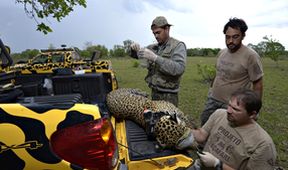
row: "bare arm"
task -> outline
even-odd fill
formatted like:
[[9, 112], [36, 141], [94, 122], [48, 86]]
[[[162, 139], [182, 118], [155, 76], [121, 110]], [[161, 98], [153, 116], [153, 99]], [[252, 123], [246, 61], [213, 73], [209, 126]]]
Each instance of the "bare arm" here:
[[203, 143], [207, 140], [208, 136], [208, 133], [202, 128], [198, 128], [200, 129], [193, 129], [191, 130], [193, 135], [195, 139], [198, 143]]
[[232, 168], [226, 164], [224, 162], [223, 165], [223, 170], [234, 170], [236, 169]]
[[261, 78], [253, 82], [253, 89], [260, 97], [261, 98], [262, 98], [263, 90], [263, 79], [261, 76]]

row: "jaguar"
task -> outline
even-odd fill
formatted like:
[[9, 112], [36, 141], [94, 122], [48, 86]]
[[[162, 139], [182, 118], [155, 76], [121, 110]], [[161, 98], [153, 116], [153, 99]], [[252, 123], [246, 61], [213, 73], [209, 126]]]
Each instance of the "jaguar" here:
[[[145, 129], [150, 124], [147, 124], [147, 120], [145, 118], [145, 113], [149, 112], [152, 113], [152, 116], [158, 119], [152, 128], [155, 137], [160, 146], [165, 147], [171, 148], [177, 146], [189, 133], [191, 128], [196, 128], [193, 118], [186, 116], [181, 110], [171, 103], [163, 100], [152, 100], [148, 98], [148, 94], [140, 89], [128, 88], [119, 88], [108, 93], [106, 100], [109, 111], [113, 114], [116, 119], [127, 119], [131, 120], [135, 122]], [[155, 116], [158, 114], [159, 116]]]

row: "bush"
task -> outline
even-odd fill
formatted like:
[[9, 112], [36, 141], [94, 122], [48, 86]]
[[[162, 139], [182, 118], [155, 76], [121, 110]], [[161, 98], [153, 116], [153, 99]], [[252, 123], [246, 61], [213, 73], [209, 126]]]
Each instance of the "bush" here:
[[133, 62], [133, 67], [135, 68], [139, 67], [140, 64], [138, 60], [137, 60]]
[[205, 64], [203, 65], [197, 64], [197, 73], [201, 75], [205, 83], [212, 83], [212, 82], [216, 75], [216, 69], [214, 65], [209, 65]]

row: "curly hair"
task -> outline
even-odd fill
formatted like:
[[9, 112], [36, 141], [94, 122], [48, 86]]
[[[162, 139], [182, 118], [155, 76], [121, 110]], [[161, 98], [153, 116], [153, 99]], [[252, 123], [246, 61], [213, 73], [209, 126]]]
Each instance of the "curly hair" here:
[[243, 19], [239, 19], [235, 17], [234, 18], [230, 18], [228, 24], [227, 22], [225, 26], [224, 27], [223, 32], [225, 35], [228, 28], [229, 27], [233, 28], [234, 29], [240, 29], [241, 32], [244, 36], [246, 31], [247, 31], [248, 27], [244, 20]]

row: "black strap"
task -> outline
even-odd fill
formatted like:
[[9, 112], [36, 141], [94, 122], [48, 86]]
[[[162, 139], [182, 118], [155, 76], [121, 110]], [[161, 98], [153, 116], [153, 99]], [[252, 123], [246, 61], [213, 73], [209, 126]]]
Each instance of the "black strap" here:
[[215, 169], [218, 170], [223, 170], [223, 163], [220, 159], [220, 162], [216, 165]]

